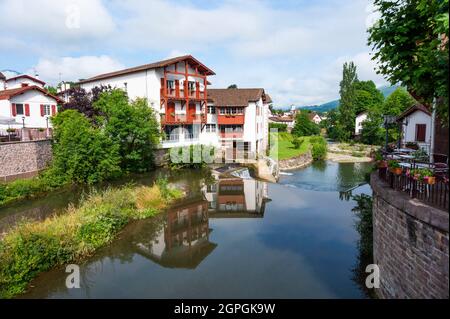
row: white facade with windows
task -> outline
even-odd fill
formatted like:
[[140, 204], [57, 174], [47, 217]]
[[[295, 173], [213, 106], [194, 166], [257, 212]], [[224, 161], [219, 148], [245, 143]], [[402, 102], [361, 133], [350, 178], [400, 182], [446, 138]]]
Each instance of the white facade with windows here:
[[[154, 110], [161, 122], [163, 134], [161, 148], [167, 148], [199, 144], [210, 145], [221, 148], [231, 147], [235, 149], [242, 144], [247, 152], [264, 153], [268, 143], [268, 125], [269, 101], [265, 96], [264, 89], [230, 89], [221, 101], [214, 100], [214, 89], [208, 89], [206, 76], [215, 74], [192, 56], [183, 56], [146, 65], [101, 75], [85, 80], [80, 80], [80, 86], [88, 91], [99, 86], [108, 86], [125, 90], [130, 99], [146, 98], [149, 104]], [[196, 96], [186, 96], [194, 91]], [[233, 104], [238, 99], [239, 103]]]
[[360, 135], [362, 132], [363, 127], [362, 125], [363, 123], [367, 118], [368, 113], [366, 112], [362, 112], [357, 115], [355, 121], [355, 135]]
[[0, 90], [0, 118], [2, 118], [4, 123], [8, 122], [8, 124], [0, 124], [1, 135], [6, 135], [6, 130], [11, 129], [18, 129], [23, 127], [28, 128], [35, 128], [44, 129], [52, 127], [50, 118], [57, 113], [57, 104], [61, 101], [56, 97], [51, 95], [43, 88], [44, 82], [28, 76], [21, 76], [5, 81], [7, 90]]

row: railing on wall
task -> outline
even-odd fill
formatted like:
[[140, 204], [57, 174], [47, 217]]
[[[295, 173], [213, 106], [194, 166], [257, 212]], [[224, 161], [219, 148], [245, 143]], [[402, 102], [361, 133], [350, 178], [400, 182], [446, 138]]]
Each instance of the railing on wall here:
[[412, 163], [410, 168], [392, 169], [386, 167], [382, 168], [379, 168], [379, 176], [391, 189], [408, 194], [411, 198], [415, 198], [432, 206], [448, 211], [449, 207], [449, 177], [447, 169], [442, 169], [430, 166], [429, 170], [433, 171], [433, 176], [426, 178], [420, 176], [414, 173], [415, 169], [422, 167], [423, 164], [418, 167], [416, 163]]
[[43, 140], [47, 139], [52, 138], [52, 128], [47, 129], [39, 128], [21, 128], [19, 129], [0, 129], [0, 143], [5, 142], [27, 141], [38, 140]]

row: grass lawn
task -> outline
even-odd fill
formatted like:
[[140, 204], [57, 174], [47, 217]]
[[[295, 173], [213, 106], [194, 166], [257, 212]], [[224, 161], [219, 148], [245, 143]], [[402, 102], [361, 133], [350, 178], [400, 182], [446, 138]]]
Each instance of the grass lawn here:
[[[276, 135], [278, 138], [278, 159], [280, 160], [287, 159], [298, 156], [307, 152], [311, 146], [309, 141], [310, 137], [304, 137], [304, 141], [301, 145], [299, 149], [296, 149], [292, 143], [293, 137], [290, 133], [284, 132], [276, 133]], [[271, 150], [271, 157], [273, 158], [275, 157], [274, 150]]]

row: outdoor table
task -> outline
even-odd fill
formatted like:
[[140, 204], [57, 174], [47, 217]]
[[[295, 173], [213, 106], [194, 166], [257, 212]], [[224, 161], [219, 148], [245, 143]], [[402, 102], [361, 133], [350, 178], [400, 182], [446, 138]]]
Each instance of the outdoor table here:
[[405, 153], [411, 153], [415, 151], [414, 149], [405, 148], [402, 148], [394, 150], [400, 152]]
[[405, 159], [414, 159], [415, 157], [411, 155], [398, 155], [400, 158]]
[[412, 166], [412, 164], [410, 163], [403, 162], [399, 163], [400, 166], [404, 168], [411, 168]]

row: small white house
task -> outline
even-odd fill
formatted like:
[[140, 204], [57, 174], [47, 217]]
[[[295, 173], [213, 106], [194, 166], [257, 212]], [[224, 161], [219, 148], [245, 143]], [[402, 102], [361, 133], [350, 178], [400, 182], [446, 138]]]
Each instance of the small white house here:
[[368, 113], [367, 112], [363, 112], [356, 115], [355, 124], [355, 135], [360, 135], [362, 132], [362, 128], [363, 130], [362, 124], [367, 118]]
[[407, 110], [397, 117], [397, 122], [401, 123], [402, 127], [402, 142], [403, 146], [409, 142], [416, 143], [423, 149], [429, 151], [430, 146], [432, 137], [431, 136], [432, 119], [430, 111], [424, 106], [420, 104], [416, 104]]
[[9, 124], [0, 124], [0, 130], [3, 135], [7, 129], [12, 128], [16, 129], [24, 127], [27, 128], [50, 128], [51, 124], [50, 117], [56, 114], [57, 110], [57, 105], [62, 101], [57, 97], [52, 95], [47, 91], [43, 87], [46, 83], [28, 76], [20, 76], [8, 79], [0, 76], [0, 85], [7, 89], [0, 90], [0, 116], [4, 120], [1, 122]]
[[310, 121], [311, 121], [318, 125], [322, 121], [322, 117], [318, 114], [314, 112], [311, 112], [309, 116]]

